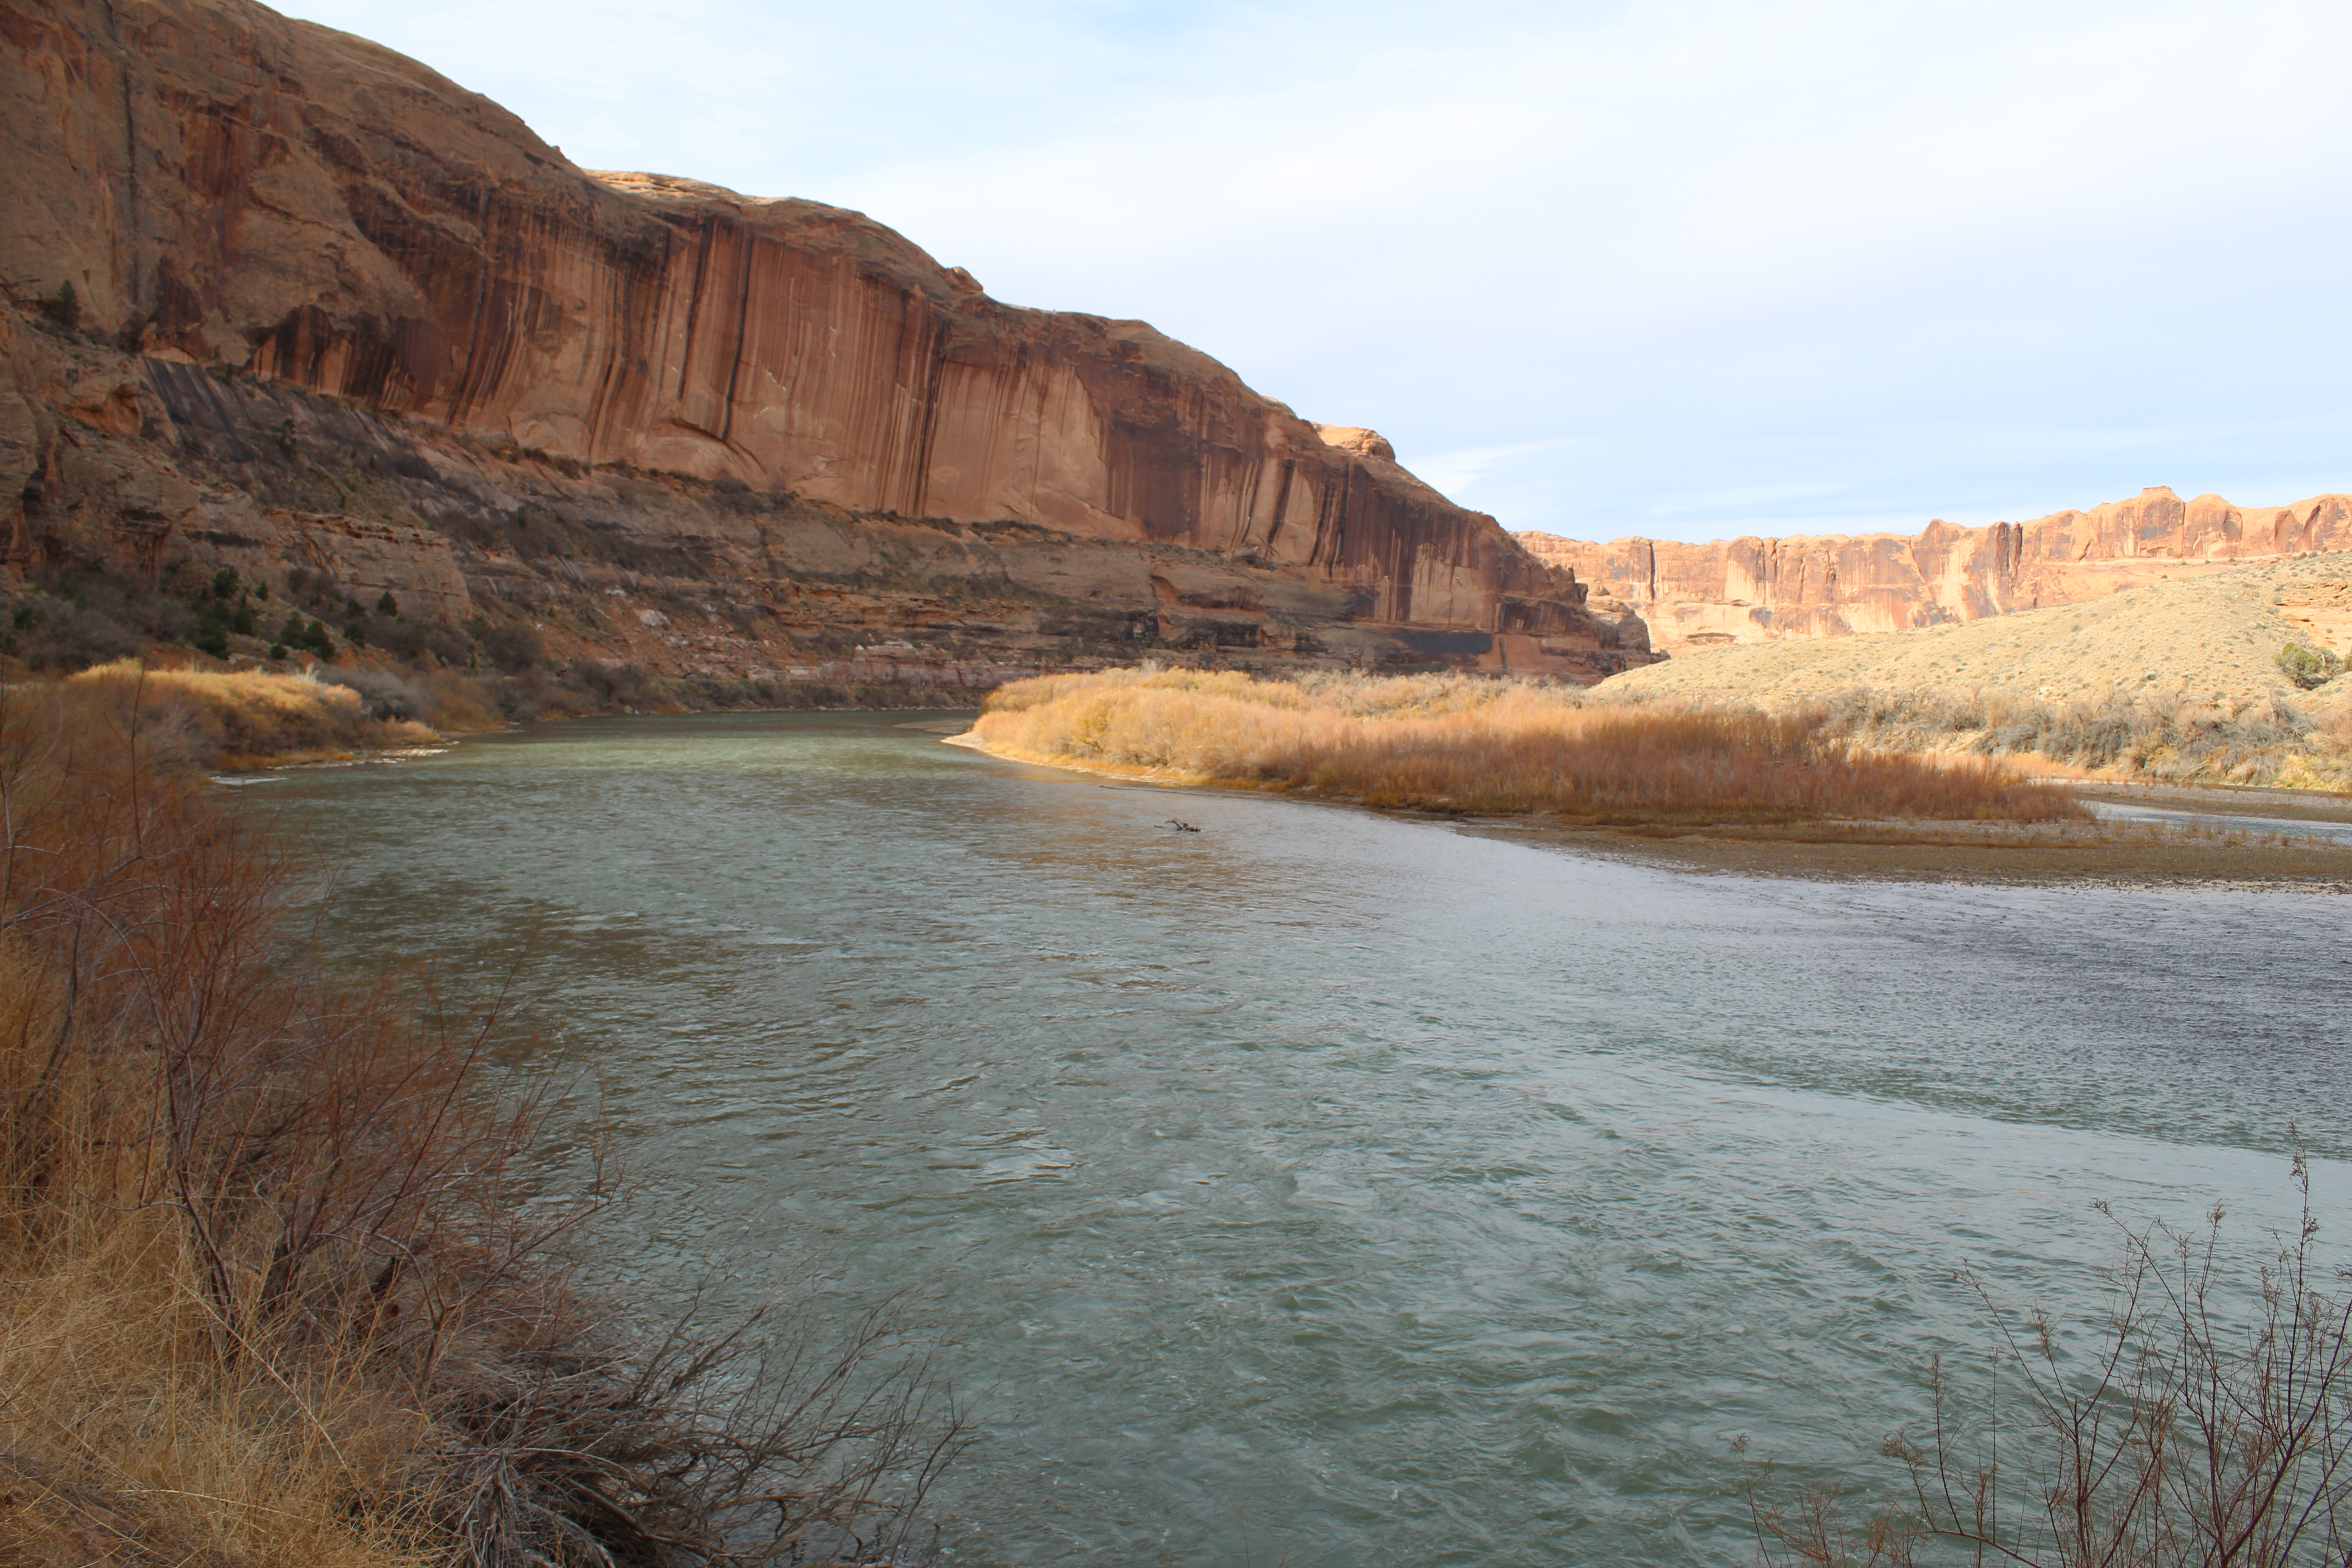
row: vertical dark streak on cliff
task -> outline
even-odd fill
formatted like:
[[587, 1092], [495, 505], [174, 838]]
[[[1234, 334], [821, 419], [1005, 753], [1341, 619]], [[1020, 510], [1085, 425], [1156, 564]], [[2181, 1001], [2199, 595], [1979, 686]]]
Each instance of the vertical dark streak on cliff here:
[[[917, 426], [911, 476], [910, 513], [921, 517], [930, 488], [929, 468], [936, 444], [940, 384], [949, 333], [935, 322], [926, 321], [927, 342], [921, 373], [922, 380], [916, 410]], [[909, 307], [915, 303], [912, 296], [908, 297]]]
[[1315, 531], [1307, 561], [1308, 564], [1323, 567], [1328, 574], [1336, 574], [1338, 565], [1333, 542], [1337, 531], [1334, 512], [1339, 499], [1339, 488], [1333, 483], [1329, 470], [1326, 468], [1321, 476], [1322, 482], [1316, 487], [1316, 510]]
[[1232, 521], [1225, 542], [1226, 550], [1238, 550], [1248, 544], [1256, 514], [1256, 505], [1264, 477], [1264, 464], [1240, 464], [1241, 480], [1231, 511]]
[[1280, 464], [1280, 479], [1276, 500], [1263, 547], [1270, 556], [1274, 553], [1276, 540], [1284, 529], [1296, 467], [1295, 458], [1284, 458]]
[[[481, 362], [485, 318], [492, 279], [490, 266], [486, 263], [474, 268], [473, 298], [467, 332], [461, 349], [465, 355], [465, 367], [453, 392], [446, 417], [450, 426], [461, 427], [475, 398]], [[491, 195], [486, 187], [475, 192], [475, 225], [483, 237], [485, 257], [498, 255], [491, 234]]]
[[117, 72], [123, 132], [124, 170], [117, 202], [120, 226], [117, 238], [128, 260], [127, 305], [135, 316], [144, 297], [143, 264], [139, 243], [141, 197], [138, 173], [138, 142], [131, 76], [131, 57], [121, 39], [112, 0], [106, 0], [101, 8], [110, 40], [113, 46], [113, 64]]
[[732, 352], [727, 375], [718, 438], [731, 448], [732, 426], [740, 372], [749, 352], [752, 282], [763, 241], [747, 232], [741, 237], [740, 247], [739, 283]]
[[[682, 343], [678, 358], [679, 380], [676, 395], [681, 402], [685, 399], [692, 365], [702, 296], [710, 258], [715, 219], [705, 217], [697, 226], [696, 250]], [[661, 371], [656, 369], [656, 396], [662, 394]]]
[[1331, 562], [1343, 567], [1353, 563], [1347, 559], [1349, 542], [1348, 513], [1351, 501], [1353, 465], [1342, 463], [1336, 486], [1327, 482], [1326, 492], [1331, 502], [1328, 510], [1330, 531], [1327, 546]]
[[657, 317], [658, 312], [639, 310], [640, 294], [652, 280], [667, 280], [677, 236], [668, 226], [656, 223], [640, 232], [635, 243], [625, 248], [616, 243], [608, 258], [609, 270], [604, 284], [615, 307], [604, 318], [618, 326], [613, 337], [602, 345], [601, 364], [585, 415], [584, 460], [594, 463], [610, 448], [616, 417], [615, 404], [622, 395], [633, 364], [643, 364], [646, 354], [639, 337], [641, 321]]

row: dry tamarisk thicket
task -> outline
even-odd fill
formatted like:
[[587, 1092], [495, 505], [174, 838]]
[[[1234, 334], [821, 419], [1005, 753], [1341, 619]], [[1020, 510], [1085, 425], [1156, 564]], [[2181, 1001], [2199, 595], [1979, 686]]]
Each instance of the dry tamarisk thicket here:
[[881, 1315], [838, 1342], [759, 1314], [718, 1331], [691, 1313], [664, 1328], [575, 1286], [582, 1227], [611, 1201], [601, 1160], [549, 1161], [557, 1106], [543, 1077], [497, 1063], [507, 1026], [493, 1011], [454, 1019], [422, 980], [341, 976], [310, 959], [293, 919], [301, 868], [199, 775], [156, 760], [173, 742], [135, 686], [0, 688], [0, 1561], [30, 1563], [668, 1565], [825, 1561], [900, 1549], [926, 1486], [962, 1437], [921, 1358]]
[[1998, 758], [2037, 758], [2147, 782], [2187, 784], [2213, 784], [2342, 791], [2352, 780], [2352, 710], [2340, 703], [2307, 711], [2282, 700], [2195, 701], [2164, 689], [2127, 695], [2109, 689], [2070, 700], [2043, 700], [1989, 688], [1963, 693], [1878, 686], [1847, 688], [1812, 699], [1804, 706], [1822, 716], [1824, 733], [1858, 746]]
[[986, 702], [974, 732], [990, 750], [1007, 756], [1336, 796], [1378, 805], [1474, 812], [1549, 813], [1593, 823], [1791, 822], [1822, 818], [2049, 821], [2080, 815], [2063, 790], [2032, 784], [1994, 763], [1947, 762], [1862, 750], [1828, 735], [1819, 714], [1670, 704], [1607, 704], [1572, 689], [1464, 676], [1255, 678], [1241, 673], [1146, 669], [1038, 678], [1003, 686]]
[[1928, 1375], [1934, 1414], [1927, 1435], [1890, 1435], [1881, 1451], [1908, 1471], [1908, 1507], [1851, 1520], [1833, 1489], [1775, 1496], [1769, 1465], [1750, 1475], [1748, 1496], [1763, 1563], [1834, 1568], [1940, 1563], [2070, 1568], [2343, 1568], [2352, 1557], [2352, 1270], [2329, 1269], [2319, 1253], [2306, 1167], [2298, 1154], [2293, 1173], [2304, 1201], [2298, 1227], [2247, 1280], [2225, 1265], [2221, 1209], [2195, 1234], [2118, 1225], [2123, 1247], [2100, 1321], [2077, 1328], [2036, 1309], [2019, 1319], [1999, 1310], [1979, 1281], [1967, 1279], [2000, 1331], [1980, 1384], [1954, 1358], [1937, 1358]]

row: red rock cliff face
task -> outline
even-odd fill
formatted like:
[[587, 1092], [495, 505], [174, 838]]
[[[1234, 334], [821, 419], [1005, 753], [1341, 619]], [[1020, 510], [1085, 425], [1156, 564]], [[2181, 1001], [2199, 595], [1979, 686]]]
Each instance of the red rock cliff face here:
[[1579, 585], [1521, 550], [1490, 518], [1454, 506], [1398, 466], [1378, 437], [1334, 442], [1212, 360], [1136, 322], [1011, 308], [862, 215], [801, 200], [760, 201], [680, 179], [583, 173], [499, 106], [386, 49], [239, 0], [0, 0], [7, 185], [0, 203], [0, 271], [47, 290], [71, 280], [94, 324], [130, 349], [230, 366], [565, 458], [750, 482], [858, 511], [977, 521], [1015, 519], [1084, 537], [1162, 542], [1249, 557], [1354, 594], [1366, 620], [1577, 637], [1592, 631]]
[[2158, 579], [2303, 552], [2352, 549], [2352, 496], [2327, 494], [2282, 507], [2240, 508], [2210, 494], [2185, 500], [2160, 486], [2126, 500], [1968, 530], [1937, 521], [1917, 535], [1750, 537], [1701, 544], [1625, 537], [1601, 544], [1531, 532], [1517, 536], [1530, 550], [1634, 606], [1664, 649], [1726, 642], [1878, 632], [1957, 622], [2107, 595]]

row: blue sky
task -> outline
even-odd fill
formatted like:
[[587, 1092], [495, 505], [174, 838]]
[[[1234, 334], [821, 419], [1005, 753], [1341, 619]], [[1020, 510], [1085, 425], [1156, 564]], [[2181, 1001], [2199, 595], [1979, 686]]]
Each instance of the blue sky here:
[[305, 0], [292, 13], [376, 38], [507, 104], [582, 165], [685, 174], [763, 195], [804, 195], [869, 212], [1013, 303], [1139, 318], [1215, 355], [1308, 418], [1380, 428], [1416, 472], [1509, 525], [1593, 538], [1838, 531], [2019, 519], [2165, 485], [2262, 505], [2352, 486], [2352, 140], [2342, 97], [2352, 76], [2352, 5], [2326, 4], [1843, 4], [1207, 3], [695, 0], [657, 7], [613, 0]]

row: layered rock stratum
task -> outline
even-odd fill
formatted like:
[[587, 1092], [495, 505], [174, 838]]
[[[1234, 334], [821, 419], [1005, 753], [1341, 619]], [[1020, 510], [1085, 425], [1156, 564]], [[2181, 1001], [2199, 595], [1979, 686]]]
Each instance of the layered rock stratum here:
[[2352, 495], [2327, 493], [2283, 506], [2239, 507], [2211, 494], [2185, 500], [2158, 486], [2130, 499], [2017, 521], [1963, 529], [1937, 520], [1916, 535], [1748, 537], [1697, 544], [1631, 536], [1599, 544], [1536, 531], [1517, 535], [1532, 552], [1579, 575], [1597, 597], [1620, 600], [1647, 622], [1657, 647], [1673, 652], [1719, 644], [1877, 633], [1964, 623], [2027, 609], [2073, 604], [2255, 562], [2352, 548]]
[[1407, 472], [1373, 431], [1307, 423], [1210, 358], [1138, 322], [1013, 307], [864, 215], [803, 200], [759, 200], [682, 178], [583, 171], [499, 106], [382, 47], [236, 0], [0, 0], [1, 273], [23, 311], [70, 283], [83, 331], [11, 333], [12, 398], [0, 398], [0, 453], [19, 563], [99, 547], [160, 569], [183, 552], [331, 564], [357, 587], [407, 575], [458, 609], [597, 609], [652, 594], [666, 608], [541, 629], [669, 668], [796, 668], [853, 652], [959, 679], [1160, 649], [1360, 664], [1454, 663], [1593, 679], [1652, 658], [1639, 617], [1588, 605], [1584, 586]]

